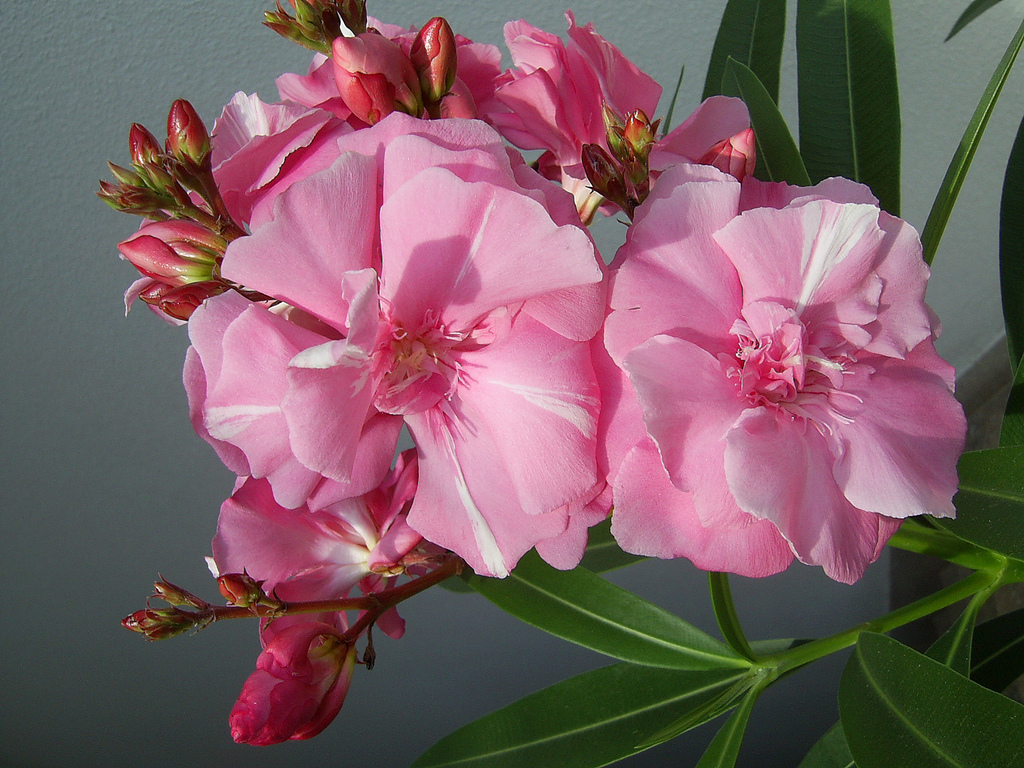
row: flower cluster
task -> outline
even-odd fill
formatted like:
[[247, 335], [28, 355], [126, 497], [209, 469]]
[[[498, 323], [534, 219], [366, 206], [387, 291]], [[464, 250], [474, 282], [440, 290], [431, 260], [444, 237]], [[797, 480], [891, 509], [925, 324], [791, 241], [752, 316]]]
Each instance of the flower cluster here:
[[[183, 371], [193, 425], [240, 481], [222, 508], [211, 566], [217, 576], [244, 574], [270, 602], [340, 600], [355, 590], [381, 600], [380, 608], [262, 617], [263, 652], [231, 716], [234, 739], [259, 744], [314, 736], [340, 709], [356, 662], [372, 663], [371, 627], [399, 637], [403, 622], [383, 597], [403, 577], [421, 577], [453, 552], [481, 576], [505, 577], [533, 547], [555, 568], [573, 569], [583, 556], [588, 528], [612, 515], [612, 531], [624, 550], [648, 556], [689, 558], [701, 568], [762, 577], [785, 569], [795, 557], [846, 583], [857, 579], [907, 515], [951, 515], [965, 420], [952, 395], [952, 370], [933, 351], [937, 326], [923, 298], [928, 275], [917, 236], [907, 224], [882, 211], [866, 187], [837, 178], [803, 189], [754, 179], [755, 145], [743, 102], [715, 96], [666, 136], [652, 120], [662, 89], [602, 37], [569, 14], [569, 43], [518, 20], [505, 28], [515, 67], [501, 73], [499, 51], [458, 36], [442, 18], [410, 31], [367, 19], [361, 3], [293, 2], [298, 15], [270, 14], [268, 25], [318, 51], [307, 75], [282, 75], [278, 103], [238, 93], [208, 135], [192, 120], [173, 119], [166, 150], [136, 128], [134, 169], [103, 189], [109, 202], [152, 219], [119, 248], [144, 276], [126, 295], [187, 326], [191, 343]], [[625, 243], [607, 269], [585, 226], [598, 206], [633, 219]], [[392, 461], [403, 429], [416, 447]], [[531, 165], [507, 143], [543, 154]], [[227, 589], [238, 607], [252, 598]]]

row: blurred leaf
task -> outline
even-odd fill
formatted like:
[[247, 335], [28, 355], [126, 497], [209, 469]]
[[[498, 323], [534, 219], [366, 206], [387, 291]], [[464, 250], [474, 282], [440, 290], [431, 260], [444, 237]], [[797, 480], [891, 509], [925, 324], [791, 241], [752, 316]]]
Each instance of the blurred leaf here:
[[1024, 355], [1024, 120], [1018, 129], [1008, 161], [1002, 189], [999, 236], [1000, 250], [1000, 281], [1003, 312], [1009, 358], [1015, 375], [1012, 390], [1007, 403], [1000, 436], [1000, 445], [1024, 445], [1024, 371], [1019, 364]]
[[971, 677], [977, 683], [997, 692], [1002, 692], [1020, 677], [1024, 672], [1024, 609], [1020, 609], [997, 617], [979, 625], [975, 630]]
[[1014, 367], [1015, 371], [1014, 378], [1004, 411], [999, 440], [1001, 446], [1024, 445], [1024, 367], [1019, 360]]
[[702, 100], [724, 92], [722, 83], [729, 57], [742, 63], [756, 74], [774, 103], [778, 103], [781, 59], [785, 33], [786, 0], [728, 0], [717, 35], [710, 60]]
[[603, 573], [648, 559], [642, 556], [627, 553], [622, 550], [612, 535], [610, 528], [610, 518], [590, 528], [588, 532], [589, 536], [587, 548], [580, 565], [593, 573]]
[[723, 82], [724, 95], [739, 96], [745, 103], [750, 113], [751, 123], [757, 140], [757, 176], [765, 180], [786, 182], [796, 185], [808, 186], [810, 181], [798, 148], [780, 111], [754, 73], [744, 65], [734, 59], [728, 59]]
[[837, 722], [811, 749], [797, 768], [856, 768], [856, 765], [850, 753], [842, 727], [841, 723]]
[[761, 692], [761, 688], [752, 688], [746, 695], [740, 705], [722, 726], [704, 753], [696, 768], [734, 768], [736, 763], [752, 710]]
[[685, 64], [681, 66], [675, 89], [666, 114], [661, 126], [660, 131], [663, 136], [669, 133], [673, 118], [675, 109], [683, 80], [685, 71]]
[[859, 768], [892, 768], [896, 755], [899, 764], [921, 768], [1018, 768], [1024, 764], [1024, 707], [975, 683], [944, 666], [881, 634], [862, 633], [840, 683], [839, 700], [843, 729], [852, 754]]
[[1008, 446], [997, 448], [963, 453], [958, 464], [959, 490], [953, 500], [958, 513], [955, 519], [935, 518], [934, 523], [969, 542], [1013, 558], [1024, 559], [1024, 446]]
[[948, 167], [942, 183], [937, 193], [922, 235], [925, 262], [931, 264], [952, 210], [994, 107], [1010, 70], [1024, 41], [1024, 22], [1021, 23], [992, 76], [971, 119]]
[[1000, 2], [1000, 0], [974, 0], [958, 19], [945, 39], [946, 42], [955, 35], [971, 22], [983, 13]]
[[481, 768], [597, 768], [641, 751], [636, 745], [652, 732], [718, 696], [746, 674], [741, 670], [678, 671], [620, 663], [577, 676], [533, 694], [461, 728], [432, 746], [415, 763], [413, 768], [441, 768], [448, 765]]
[[890, 0], [798, 0], [797, 37], [799, 128], [801, 152], [813, 183], [832, 176], [843, 176], [869, 185], [884, 210], [899, 216], [900, 202], [901, 121]]
[[467, 583], [499, 607], [527, 623], [569, 641], [622, 660], [644, 665], [693, 670], [746, 667], [750, 664], [723, 644], [674, 615], [654, 605], [582, 568], [560, 572], [545, 563], [532, 551], [522, 558], [512, 574], [503, 580], [472, 575], [466, 577]]

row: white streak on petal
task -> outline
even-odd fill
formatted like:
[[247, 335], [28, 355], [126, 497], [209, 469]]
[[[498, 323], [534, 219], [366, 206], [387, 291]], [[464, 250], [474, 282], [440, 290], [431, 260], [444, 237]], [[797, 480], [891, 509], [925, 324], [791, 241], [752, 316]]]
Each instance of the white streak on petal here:
[[587, 407], [596, 408], [600, 402], [596, 399], [579, 393], [544, 389], [535, 387], [498, 381], [491, 381], [495, 385], [503, 387], [521, 396], [529, 403], [564, 419], [570, 423], [588, 439], [596, 436], [597, 425], [591, 411]]
[[819, 286], [833, 269], [845, 259], [877, 221], [877, 208], [869, 205], [845, 205], [837, 208], [835, 216], [823, 221], [823, 208], [819, 205], [812, 203], [804, 206], [804, 233], [805, 239], [801, 269], [803, 276], [803, 288], [795, 309], [798, 315], [804, 309]]
[[492, 213], [495, 207], [495, 201], [492, 199], [483, 213], [481, 221], [460, 272], [455, 282], [456, 285], [460, 283], [473, 265], [474, 258], [483, 240], [486, 228]]
[[205, 425], [210, 435], [216, 439], [228, 441], [243, 431], [258, 419], [266, 416], [277, 415], [281, 413], [280, 407], [275, 405], [235, 405], [229, 406], [210, 407], [205, 413]]
[[443, 435], [445, 449], [451, 459], [454, 470], [454, 480], [459, 497], [468, 515], [474, 537], [487, 569], [497, 577], [504, 578], [510, 573], [492, 531], [471, 495], [460, 464], [456, 455], [454, 441], [447, 425], [442, 425], [439, 430]]

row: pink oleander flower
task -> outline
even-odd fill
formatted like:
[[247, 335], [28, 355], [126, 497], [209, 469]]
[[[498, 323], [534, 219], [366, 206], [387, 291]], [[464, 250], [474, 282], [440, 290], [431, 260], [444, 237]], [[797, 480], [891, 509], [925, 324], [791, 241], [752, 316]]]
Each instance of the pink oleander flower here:
[[298, 181], [253, 212], [252, 235], [231, 242], [221, 268], [224, 277], [280, 301], [267, 307], [234, 293], [207, 301], [192, 317], [185, 377], [196, 428], [238, 474], [267, 478], [279, 505], [300, 507], [325, 477], [343, 486], [348, 497], [362, 494], [381, 483], [403, 423], [410, 429], [419, 454], [419, 484], [407, 523], [429, 541], [457, 552], [479, 573], [504, 576], [533, 545], [560, 567], [573, 567], [581, 557], [587, 529], [606, 513], [605, 481], [596, 472], [596, 426], [600, 404], [588, 344], [600, 327], [603, 313], [603, 268], [568, 196], [548, 184], [502, 146], [499, 135], [478, 121], [423, 121], [396, 112], [373, 127], [343, 135], [330, 152], [341, 153], [330, 167]]
[[545, 150], [538, 163], [544, 175], [559, 182], [576, 197], [580, 208], [590, 191], [581, 160], [583, 146], [591, 142], [608, 149], [602, 109], [604, 103], [621, 117], [638, 109], [653, 117], [662, 88], [624, 56], [621, 51], [598, 34], [591, 23], [578, 28], [573, 13], [567, 12], [569, 42], [536, 28], [521, 20], [505, 24], [505, 37], [515, 66], [502, 75], [495, 93], [495, 105], [483, 115], [511, 142], [522, 149]]
[[379, 487], [356, 497], [347, 497], [343, 486], [328, 480], [321, 483], [305, 504], [296, 509], [286, 509], [275, 502], [268, 481], [246, 478], [221, 508], [210, 566], [215, 575], [246, 572], [285, 601], [345, 598], [358, 583], [366, 593], [374, 590], [383, 578], [404, 572], [403, 558], [421, 543], [422, 537], [407, 526], [406, 515], [417, 486], [417, 457], [407, 450]]
[[676, 166], [661, 176], [616, 257], [605, 338], [609, 352], [629, 380], [603, 365], [602, 376], [616, 394], [604, 401], [619, 403], [603, 429], [614, 489], [613, 533], [626, 551], [664, 557], [687, 556], [702, 568], [762, 576], [784, 569], [793, 557], [822, 567], [831, 578], [848, 583], [858, 579], [905, 517], [917, 515], [953, 516], [957, 459], [964, 445], [965, 419], [952, 393], [954, 371], [933, 350], [938, 327], [923, 299], [928, 275], [917, 235], [908, 224], [882, 211], [867, 188], [843, 179], [829, 179], [810, 189], [733, 178], [703, 166]]
[[656, 173], [678, 163], [691, 163], [712, 165], [740, 180], [753, 173], [756, 157], [756, 146], [747, 108], [741, 99], [720, 96], [713, 96], [706, 100], [681, 124], [656, 142], [650, 153], [650, 169]]
[[292, 739], [308, 739], [314, 737], [330, 724], [341, 709], [348, 691], [356, 662], [356, 644], [346, 642], [337, 628], [328, 624], [307, 620], [292, 625], [278, 632], [266, 646], [257, 661], [257, 669], [250, 675], [230, 715], [231, 735], [236, 742], [262, 746], [279, 743]]

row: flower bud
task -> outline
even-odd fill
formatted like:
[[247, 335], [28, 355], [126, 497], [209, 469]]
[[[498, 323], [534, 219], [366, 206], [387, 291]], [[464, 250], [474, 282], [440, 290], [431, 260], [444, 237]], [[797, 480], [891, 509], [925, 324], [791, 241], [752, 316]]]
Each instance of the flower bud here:
[[131, 126], [129, 137], [130, 151], [133, 163], [139, 166], [159, 165], [161, 159], [162, 151], [159, 143], [155, 136], [142, 125], [136, 123]]
[[285, 628], [271, 640], [257, 659], [256, 669], [246, 682], [229, 718], [233, 738], [236, 742], [263, 745], [280, 743], [290, 739], [307, 739], [317, 735], [331, 722], [341, 709], [349, 688], [356, 661], [356, 645], [346, 642], [336, 628], [320, 622], [308, 621]]
[[227, 245], [224, 239], [199, 224], [189, 221], [176, 220], [146, 224], [131, 237], [119, 244], [118, 248], [123, 257], [132, 263], [142, 274], [172, 286], [178, 286], [211, 280]]
[[161, 578], [162, 579], [154, 584], [154, 593], [152, 597], [161, 599], [174, 606], [183, 606], [185, 605], [201, 609], [205, 609], [210, 607], [209, 603], [201, 599], [184, 589]]
[[709, 149], [697, 162], [701, 164], [710, 165], [741, 180], [753, 173], [756, 163], [756, 142], [754, 133], [751, 128], [747, 128], [731, 137], [719, 142]]
[[221, 593], [230, 604], [241, 607], [248, 607], [260, 603], [265, 596], [262, 586], [263, 581], [257, 581], [244, 572], [240, 574], [232, 573], [222, 575], [217, 579], [218, 587]]
[[178, 160], [198, 166], [202, 166], [209, 156], [211, 148], [209, 133], [198, 114], [188, 101], [180, 99], [173, 103], [168, 116], [168, 128], [167, 151]]
[[455, 35], [449, 23], [443, 17], [435, 17], [426, 23], [418, 33], [412, 45], [410, 56], [412, 64], [419, 75], [419, 82], [425, 102], [437, 103], [452, 89], [457, 73], [457, 55]]
[[205, 623], [197, 621], [195, 616], [176, 607], [161, 609], [146, 608], [135, 612], [122, 620], [122, 626], [132, 631], [142, 634], [146, 639], [151, 641], [165, 639], [182, 634], [194, 628], [203, 628], [199, 625]]
[[646, 158], [649, 154], [656, 137], [657, 121], [653, 124], [642, 110], [637, 109], [628, 115], [622, 130], [622, 138], [628, 145], [634, 156]]
[[168, 316], [177, 320], [187, 321], [195, 310], [207, 299], [224, 292], [229, 289], [228, 285], [218, 280], [191, 283], [177, 287], [159, 282], [138, 293], [138, 298]]
[[356, 117], [372, 125], [398, 108], [418, 118], [424, 110], [418, 75], [408, 57], [398, 44], [378, 34], [369, 32], [352, 37], [336, 38], [333, 45], [333, 67], [338, 90], [346, 104]]

